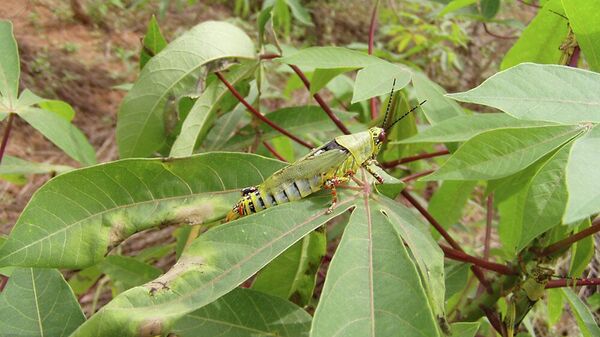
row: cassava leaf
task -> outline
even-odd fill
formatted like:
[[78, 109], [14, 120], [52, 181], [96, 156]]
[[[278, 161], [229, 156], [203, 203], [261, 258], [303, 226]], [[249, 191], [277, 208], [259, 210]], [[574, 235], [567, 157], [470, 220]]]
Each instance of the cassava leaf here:
[[563, 222], [568, 223], [572, 223], [600, 212], [600, 171], [598, 168], [600, 161], [600, 126], [596, 125], [583, 136], [575, 141], [572, 148], [567, 169], [567, 177], [568, 199], [567, 207], [563, 218]]
[[265, 177], [281, 167], [283, 163], [254, 155], [219, 153], [210, 153], [187, 158], [167, 160], [134, 159], [122, 160], [68, 172], [52, 179], [37, 191], [17, 221], [7, 241], [0, 250], [0, 266], [7, 265], [80, 268], [92, 265], [101, 260], [109, 247], [116, 245], [133, 233], [167, 223], [186, 223], [197, 224], [220, 219], [239, 197], [239, 189], [262, 182]]
[[349, 68], [356, 69], [383, 62], [381, 59], [364, 53], [340, 47], [310, 47], [298, 51], [290, 55], [276, 59], [279, 62], [296, 65], [300, 67], [308, 67], [322, 69], [328, 69]]
[[237, 288], [210, 304], [185, 316], [177, 322], [171, 332], [180, 337], [211, 337], [215, 336], [228, 337], [245, 337], [268, 336], [293, 337], [308, 337], [312, 317], [301, 308], [281, 298], [249, 289]]
[[165, 48], [167, 44], [166, 40], [162, 34], [155, 16], [152, 15], [145, 35], [142, 41], [143, 47], [140, 53], [140, 69], [142, 69], [151, 58]]
[[41, 133], [49, 140], [71, 157], [84, 165], [91, 165], [96, 163], [96, 155], [94, 149], [85, 136], [77, 127], [70, 123], [62, 117], [53, 112], [31, 107], [30, 107], [19, 113], [19, 116]]
[[121, 104], [118, 116], [117, 127], [117, 142], [121, 157], [148, 156], [161, 147], [166, 140], [164, 116], [163, 112], [168, 96], [182, 81], [195, 73], [202, 67], [213, 61], [225, 58], [234, 58], [251, 59], [255, 57], [254, 46], [249, 37], [240, 29], [228, 23], [212, 21], [208, 21], [198, 25], [172, 42], [149, 61], [141, 72], [138, 79]]
[[396, 219], [388, 219], [382, 211], [384, 207], [375, 202], [366, 200], [358, 203], [352, 214], [330, 266], [321, 297], [314, 316], [311, 331], [311, 337], [332, 336], [389, 336], [401, 331], [403, 336], [440, 336], [433, 310], [430, 305], [427, 293], [420, 280], [419, 270], [411, 259], [404, 245], [403, 234]]
[[567, 124], [573, 124], [585, 122], [600, 122], [600, 99], [595, 93], [600, 91], [600, 74], [585, 70], [565, 66], [524, 63], [491, 76], [479, 86], [466, 92], [450, 94], [446, 96], [460, 101], [491, 106], [499, 109], [519, 119], [549, 121]]
[[[13, 34], [13, 27], [11, 21], [0, 20], [0, 43], [2, 47], [0, 50], [0, 96], [6, 98], [0, 102], [0, 112], [8, 112], [9, 110], [13, 110], [16, 103], [18, 91], [20, 72], [20, 68], [19, 57], [16, 40]], [[2, 101], [4, 101], [7, 106], [3, 107]]]
[[0, 295], [0, 329], [2, 336], [53, 337], [66, 337], [85, 321], [85, 317], [72, 291], [58, 270], [52, 269], [16, 268], [13, 272], [6, 287]]
[[353, 95], [351, 102], [351, 104], [384, 94], [389, 93], [392, 88], [392, 84], [395, 80], [394, 90], [399, 90], [405, 87], [411, 80], [411, 72], [397, 65], [386, 62], [383, 62], [371, 65], [362, 69], [357, 73]]
[[67, 172], [73, 169], [72, 167], [61, 165], [57, 165], [42, 163], [30, 162], [16, 157], [5, 155], [2, 159], [2, 163], [0, 166], [0, 174], [17, 174], [21, 175], [32, 174], [59, 173]]
[[296, 243], [285, 251], [262, 270], [260, 272], [253, 283], [252, 288], [261, 292], [286, 299], [292, 299], [296, 303], [302, 306], [308, 305], [312, 297], [315, 284], [316, 273], [322, 258], [326, 252], [326, 240], [324, 232], [320, 231], [314, 231]]
[[[181, 130], [171, 149], [170, 156], [177, 157], [188, 156], [192, 154], [196, 144], [204, 139], [210, 128], [221, 106], [220, 102], [229, 91], [225, 85], [219, 81], [213, 81], [205, 90], [202, 94], [195, 102], [182, 125]], [[227, 79], [233, 86], [256, 70], [258, 64], [252, 61], [243, 64], [226, 74]]]
[[440, 86], [426, 77], [423, 73], [417, 72], [413, 72], [412, 81], [419, 102], [428, 101], [421, 108], [430, 123], [434, 125], [444, 120], [454, 117], [464, 115], [462, 108], [454, 101], [444, 96], [445, 90]]
[[[529, 23], [517, 41], [513, 46], [506, 54], [501, 62], [500, 69], [504, 70], [524, 62], [532, 62], [544, 64], [558, 64], [563, 53], [560, 48], [566, 37], [569, 29], [567, 20], [561, 15], [565, 14], [560, 0], [548, 0], [538, 12], [534, 19]], [[535, 83], [541, 83], [536, 80]]]
[[571, 288], [565, 288], [561, 288], [571, 307], [578, 324], [579, 328], [581, 332], [584, 337], [600, 337], [600, 328], [596, 322], [592, 313], [586, 305], [577, 295]]
[[555, 125], [551, 122], [533, 121], [516, 119], [507, 114], [501, 113], [487, 113], [483, 114], [476, 114], [468, 116], [458, 116], [444, 120], [420, 132], [416, 135], [409, 138], [398, 141], [390, 142], [404, 144], [411, 143], [432, 142], [430, 143], [459, 142], [465, 141], [480, 133], [496, 129], [507, 128], [528, 127], [550, 125]]
[[570, 140], [582, 131], [581, 127], [575, 126], [545, 126], [541, 127], [521, 128], [507, 128], [488, 131], [475, 136], [463, 144], [444, 164], [437, 172], [420, 179], [429, 181], [434, 180], [461, 180], [496, 179], [508, 176], [525, 168], [556, 148]]
[[600, 17], [596, 14], [600, 12], [600, 3], [596, 1], [590, 1], [582, 2], [574, 0], [562, 0], [562, 4], [569, 21], [569, 24], [576, 37], [577, 43], [580, 47], [591, 70], [600, 71], [600, 47], [598, 43], [600, 36]]
[[214, 228], [204, 233], [186, 249], [176, 264], [166, 274], [143, 286], [135, 287], [119, 295], [75, 331], [72, 337], [127, 336], [162, 335], [169, 331], [175, 322], [190, 313], [214, 301], [232, 290], [301, 238], [334, 217], [344, 212], [355, 203], [355, 197], [343, 197], [331, 214], [326, 213], [330, 199], [329, 195], [317, 195], [291, 203], [286, 203]]

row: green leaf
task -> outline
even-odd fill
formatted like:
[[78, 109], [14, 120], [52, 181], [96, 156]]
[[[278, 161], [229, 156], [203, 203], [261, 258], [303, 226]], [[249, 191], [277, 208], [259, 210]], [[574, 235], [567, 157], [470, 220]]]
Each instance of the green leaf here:
[[197, 72], [200, 68], [214, 61], [225, 58], [246, 58], [250, 59], [255, 57], [253, 44], [249, 37], [240, 29], [228, 23], [212, 21], [208, 21], [198, 25], [172, 42], [157, 55], [150, 60], [141, 72], [140, 76], [121, 104], [118, 116], [117, 127], [117, 141], [121, 157], [148, 156], [161, 147], [166, 142], [165, 125], [163, 110], [169, 94], [185, 79]]
[[554, 325], [558, 323], [562, 316], [565, 304], [565, 300], [561, 288], [552, 288], [550, 289], [546, 289], [547, 306], [548, 316], [548, 322], [550, 325]]
[[[536, 16], [527, 26], [517, 41], [504, 57], [500, 66], [501, 70], [507, 69], [523, 62], [532, 62], [544, 64], [556, 64], [560, 62], [563, 53], [560, 48], [568, 33], [569, 28], [567, 20], [561, 15], [565, 14], [560, 0], [549, 0], [538, 12]], [[536, 80], [534, 82], [538, 84], [544, 84], [540, 81]]]
[[171, 332], [180, 337], [211, 337], [215, 336], [228, 337], [246, 337], [269, 336], [292, 337], [308, 337], [311, 321], [311, 316], [301, 308], [287, 301], [280, 298], [249, 289], [237, 288], [214, 302], [196, 311], [185, 316], [177, 322]]
[[426, 181], [437, 180], [461, 180], [496, 179], [508, 176], [525, 168], [545, 155], [571, 139], [581, 132], [581, 128], [576, 126], [545, 126], [543, 127], [521, 128], [508, 128], [488, 131], [475, 136], [463, 144], [436, 172], [421, 179]]
[[470, 267], [469, 264], [456, 262], [447, 262], [445, 265], [445, 281], [446, 287], [445, 298], [448, 299], [455, 294], [456, 294], [465, 288], [468, 279]]
[[409, 138], [398, 141], [390, 142], [403, 144], [412, 143], [429, 143], [460, 142], [465, 141], [483, 132], [493, 130], [505, 128], [513, 128], [552, 125], [555, 123], [547, 122], [522, 120], [514, 118], [507, 114], [501, 113], [486, 113], [484, 114], [477, 114], [466, 116], [459, 116], [447, 119], [428, 128]]
[[38, 103], [41, 109], [52, 112], [70, 122], [72, 121], [75, 115], [75, 111], [71, 105], [63, 101], [59, 100], [48, 100], [44, 99], [43, 101]]
[[68, 281], [70, 287], [77, 296], [85, 294], [98, 280], [102, 275], [102, 273], [99, 267], [99, 264], [86, 268], [79, 271], [72, 276]]
[[462, 93], [449, 94], [448, 96], [459, 101], [491, 106], [499, 109], [519, 119], [550, 121], [569, 124], [585, 122], [600, 122], [600, 99], [595, 93], [600, 91], [600, 74], [576, 68], [556, 65], [544, 65], [525, 63], [498, 73], [489, 78], [478, 87]]
[[374, 56], [369, 55], [365, 53], [352, 50], [340, 47], [310, 47], [298, 51], [288, 56], [275, 59], [279, 62], [296, 65], [300, 67], [307, 67], [321, 69], [356, 68], [363, 68], [369, 65], [377, 64], [384, 61]]
[[389, 93], [392, 88], [392, 84], [395, 78], [395, 83], [394, 90], [399, 90], [405, 87], [411, 80], [411, 72], [410, 72], [399, 66], [386, 62], [382, 62], [377, 64], [371, 65], [360, 70], [357, 74], [353, 96], [351, 102], [352, 104], [377, 96]]
[[427, 292], [431, 307], [436, 317], [437, 322], [445, 321], [445, 308], [444, 310], [445, 296], [444, 256], [435, 240], [431, 237], [429, 227], [418, 218], [410, 210], [387, 198], [381, 198], [378, 200], [382, 206], [381, 210], [386, 213], [390, 221], [410, 250], [411, 255], [419, 269], [423, 284]]
[[[220, 103], [229, 92], [228, 88], [220, 81], [215, 80], [207, 87], [199, 98], [195, 102], [182, 125], [181, 130], [171, 149], [170, 156], [175, 157], [179, 157], [188, 156], [192, 154], [196, 145], [203, 140], [211, 127], [212, 127], [218, 111], [222, 108]], [[248, 62], [227, 73], [225, 76], [233, 86], [254, 72], [258, 64], [255, 62]]]
[[464, 115], [462, 108], [454, 101], [444, 96], [446, 90], [429, 79], [423, 74], [419, 72], [413, 72], [412, 81], [419, 102], [426, 100], [428, 101], [420, 107], [431, 124], [436, 124], [446, 119], [458, 116]]
[[507, 252], [515, 253], [521, 250], [535, 238], [548, 230], [561, 223], [561, 217], [564, 211], [567, 197], [565, 182], [565, 169], [571, 144], [567, 144], [554, 153], [541, 160], [500, 184], [496, 192], [496, 201], [498, 205], [500, 216], [499, 232], [503, 247]]
[[458, 323], [454, 323], [451, 325], [452, 337], [474, 337], [477, 332], [479, 328], [480, 324], [479, 322], [460, 322]]
[[301, 4], [299, 0], [286, 0], [287, 5], [288, 5], [291, 10], [293, 17], [303, 24], [309, 26], [313, 26], [313, 25], [310, 14], [308, 12], [305, 7]]
[[3, 108], [0, 103], [0, 111], [7, 112], [14, 109], [17, 98], [19, 82], [20, 72], [19, 53], [18, 55], [17, 43], [13, 34], [13, 27], [11, 21], [0, 20], [0, 44], [2, 47], [0, 50], [0, 94], [5, 97], [8, 106]]
[[[299, 106], [297, 107], [288, 107], [273, 111], [265, 115], [269, 119], [280, 126], [293, 134], [313, 133], [318, 132], [336, 130], [336, 126], [323, 111], [319, 106]], [[229, 150], [237, 150], [251, 145], [256, 141], [257, 133], [257, 128], [251, 125], [248, 125], [244, 127], [226, 143], [221, 148]], [[282, 134], [262, 122], [258, 127], [258, 132], [261, 140], [269, 140]], [[334, 113], [343, 121], [347, 121], [354, 115], [352, 114], [334, 110]]]
[[584, 337], [600, 337], [600, 328], [594, 319], [593, 315], [582, 300], [575, 293], [571, 288], [561, 288], [563, 292], [570, 304], [572, 310], [576, 319], [580, 330]]
[[438, 17], [440, 17], [468, 6], [472, 5], [476, 3], [476, 0], [451, 0], [443, 9], [438, 15]]
[[[433, 195], [429, 202], [428, 209], [430, 213], [444, 228], [448, 228], [460, 221], [464, 207], [469, 199], [470, 195], [477, 183], [477, 181], [444, 181], [441, 186]], [[434, 236], [439, 238], [439, 233], [435, 232]]]
[[521, 238], [516, 250], [521, 250], [535, 238], [546, 231], [561, 223], [561, 219], [567, 202], [567, 191], [565, 179], [566, 168], [571, 144], [567, 144], [559, 150], [543, 164], [528, 183], [527, 188], [527, 193], [524, 202], [524, 208]]
[[24, 89], [21, 93], [16, 104], [17, 108], [15, 112], [18, 113], [18, 111], [27, 107], [46, 101], [46, 99], [39, 96], [34, 93], [28, 89]]
[[310, 337], [333, 336], [390, 336], [402, 330], [402, 336], [440, 336], [435, 317], [419, 275], [419, 271], [410, 257], [404, 245], [403, 236], [397, 219], [388, 219], [382, 212], [382, 206], [372, 201], [357, 204], [330, 265], [321, 297], [313, 319]]
[[157, 54], [167, 46], [167, 42], [160, 30], [156, 17], [152, 15], [145, 35], [142, 41], [143, 47], [140, 53], [140, 69], [143, 69], [146, 64], [151, 58]]
[[0, 295], [0, 330], [3, 336], [15, 336], [66, 337], [81, 324], [85, 321], [84, 315], [73, 293], [58, 270], [52, 269], [17, 268], [13, 272], [5, 289]]
[[315, 278], [317, 270], [326, 251], [326, 239], [324, 233], [320, 231], [315, 231], [306, 236], [300, 241], [296, 243], [275, 259], [260, 272], [252, 285], [252, 289], [268, 294], [286, 299], [293, 298], [294, 302], [302, 306], [306, 306], [312, 297], [315, 284]]
[[160, 269], [131, 257], [116, 255], [109, 255], [100, 265], [101, 271], [110, 277], [117, 294], [136, 286], [141, 285], [156, 278], [163, 273]]
[[[203, 144], [204, 150], [209, 151], [219, 149], [232, 137], [237, 130], [238, 125], [243, 121], [248, 119], [245, 106], [243, 104], [239, 103], [232, 111], [222, 116], [215, 121], [214, 125], [207, 134]], [[257, 96], [257, 91], [256, 94], [251, 97], [246, 97], [246, 101], [250, 102], [255, 100]]]
[[500, 7], [500, 0], [482, 0], [480, 4], [480, 11], [483, 17], [489, 20], [494, 18], [498, 12]]
[[54, 178], [37, 191], [19, 218], [6, 243], [0, 250], [0, 266], [8, 265], [81, 268], [95, 264], [102, 259], [109, 247], [113, 247], [135, 232], [169, 223], [182, 223], [199, 224], [221, 219], [239, 197], [239, 189], [260, 183], [267, 176], [283, 166], [281, 162], [247, 154], [211, 153], [181, 159], [165, 160], [136, 159], [122, 160], [68, 172]]
[[94, 149], [85, 136], [77, 127], [70, 123], [62, 117], [53, 112], [31, 107], [19, 113], [19, 116], [41, 133], [49, 140], [57, 146], [72, 158], [85, 165], [91, 165], [96, 163], [96, 155]]
[[71, 337], [116, 336], [124, 337], [146, 335], [149, 330], [155, 335], [165, 334], [178, 319], [212, 302], [229, 292], [251, 276], [298, 240], [336, 216], [347, 211], [355, 203], [355, 197], [342, 197], [337, 206], [331, 214], [327, 214], [327, 206], [331, 200], [329, 195], [318, 195], [290, 203], [286, 203], [214, 228], [204, 233], [189, 246], [175, 265], [166, 274], [143, 286], [132, 288], [116, 297], [79, 328]]
[[42, 163], [30, 162], [16, 157], [5, 155], [2, 160], [2, 164], [0, 166], [0, 175], [13, 174], [17, 174], [21, 175], [32, 174], [61, 173], [63, 173], [72, 170], [73, 168], [69, 166], [48, 164]]
[[[585, 269], [589, 267], [595, 253], [594, 242], [594, 236], [588, 236], [571, 245], [571, 257], [569, 271], [568, 275], [571, 277], [581, 277]], [[579, 232], [587, 228], [591, 227], [591, 222], [589, 218], [582, 221], [575, 232]]]
[[600, 212], [600, 170], [597, 169], [600, 162], [600, 156], [598, 156], [598, 149], [600, 149], [600, 126], [595, 126], [585, 135], [574, 142], [567, 167], [567, 185], [569, 196], [566, 210], [563, 219], [563, 223], [572, 223], [590, 216], [596, 213]]
[[310, 93], [314, 94], [324, 87], [334, 78], [343, 73], [354, 70], [356, 68], [334, 68], [332, 69], [315, 69], [312, 76], [310, 84]]
[[575, 35], [577, 42], [584, 54], [586, 60], [589, 65], [591, 70], [600, 71], [600, 47], [598, 44], [600, 37], [600, 16], [596, 15], [600, 12], [600, 3], [596, 1], [589, 1], [583, 2], [572, 0], [562, 0], [562, 4], [569, 21], [569, 24]]

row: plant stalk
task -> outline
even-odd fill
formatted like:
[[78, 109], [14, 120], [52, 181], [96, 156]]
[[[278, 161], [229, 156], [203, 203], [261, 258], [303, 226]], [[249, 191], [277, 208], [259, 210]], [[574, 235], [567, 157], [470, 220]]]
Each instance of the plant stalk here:
[[274, 129], [279, 132], [300, 144], [310, 149], [314, 148], [310, 143], [306, 142], [290, 133], [264, 116], [245, 100], [241, 95], [227, 80], [221, 73], [217, 71], [215, 73], [218, 78], [225, 84], [230, 91], [249, 111], [259, 119], [267, 124]]
[[450, 153], [448, 150], [443, 150], [431, 153], [426, 153], [413, 156], [407, 157], [392, 161], [383, 163], [380, 165], [384, 168], [392, 168], [402, 164], [411, 162], [423, 159], [431, 158], [439, 156], [446, 155]]
[[[410, 202], [428, 221], [444, 238], [453, 248], [464, 253], [464, 250], [460, 246], [449, 234], [422, 205], [419, 204], [417, 200], [412, 197], [406, 190], [401, 191], [402, 196]], [[487, 291], [491, 291], [490, 285], [485, 278], [482, 270], [478, 266], [472, 265], [471, 269], [474, 274], [478, 279], [482, 285], [484, 285]]]
[[268, 151], [272, 153], [275, 157], [282, 161], [287, 162], [287, 161], [282, 155], [277, 152], [275, 148], [266, 141], [263, 141], [262, 143]]
[[12, 126], [15, 115], [16, 114], [11, 112], [8, 116], [7, 122], [0, 146], [0, 162], [1, 164], [3, 158], [8, 141]]
[[577, 280], [569, 279], [549, 280], [545, 287], [546, 289], [553, 288], [569, 287], [578, 286], [596, 286], [600, 285], [600, 278], [591, 278], [587, 279], [575, 279]]
[[500, 274], [507, 275], [515, 275], [518, 273], [509, 266], [493, 262], [473, 256], [461, 251], [448, 247], [444, 245], [439, 245], [447, 258], [467, 263], [470, 263], [478, 267], [489, 270], [494, 271]]
[[538, 255], [542, 257], [550, 255], [569, 247], [574, 243], [596, 233], [600, 231], [600, 218], [598, 218], [591, 224], [593, 225], [577, 233], [555, 243], [550, 245], [542, 250]]
[[[349, 134], [351, 133], [339, 118], [335, 115], [331, 109], [322, 98], [319, 93], [315, 93], [313, 96], [316, 101], [327, 114], [329, 117], [341, 131], [345, 134]], [[289, 65], [299, 77], [303, 83], [306, 88], [310, 91], [310, 83], [304, 73], [298, 67], [294, 65]]]

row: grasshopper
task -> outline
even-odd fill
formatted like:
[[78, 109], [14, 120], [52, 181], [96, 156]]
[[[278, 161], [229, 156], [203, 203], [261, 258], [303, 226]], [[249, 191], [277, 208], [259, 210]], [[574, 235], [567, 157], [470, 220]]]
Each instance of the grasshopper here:
[[375, 172], [374, 167], [377, 163], [376, 158], [386, 138], [386, 132], [394, 125], [420, 106], [423, 102], [406, 113], [389, 125], [385, 126], [389, 112], [394, 90], [393, 85], [383, 122], [381, 127], [374, 127], [362, 132], [340, 136], [313, 150], [292, 164], [277, 171], [259, 185], [245, 188], [241, 190], [242, 196], [227, 215], [226, 222], [284, 203], [301, 199], [324, 188], [331, 190], [333, 201], [327, 212], [331, 213], [337, 202], [336, 186], [348, 182], [361, 167], [365, 168], [379, 183], [383, 183], [383, 178]]

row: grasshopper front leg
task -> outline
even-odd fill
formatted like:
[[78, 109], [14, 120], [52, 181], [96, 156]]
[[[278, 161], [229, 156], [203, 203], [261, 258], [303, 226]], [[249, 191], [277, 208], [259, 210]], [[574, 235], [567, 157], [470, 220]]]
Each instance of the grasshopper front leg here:
[[375, 159], [371, 159], [366, 161], [363, 165], [363, 166], [380, 184], [384, 184], [384, 179], [374, 170], [374, 166], [379, 166], [377, 161]]

